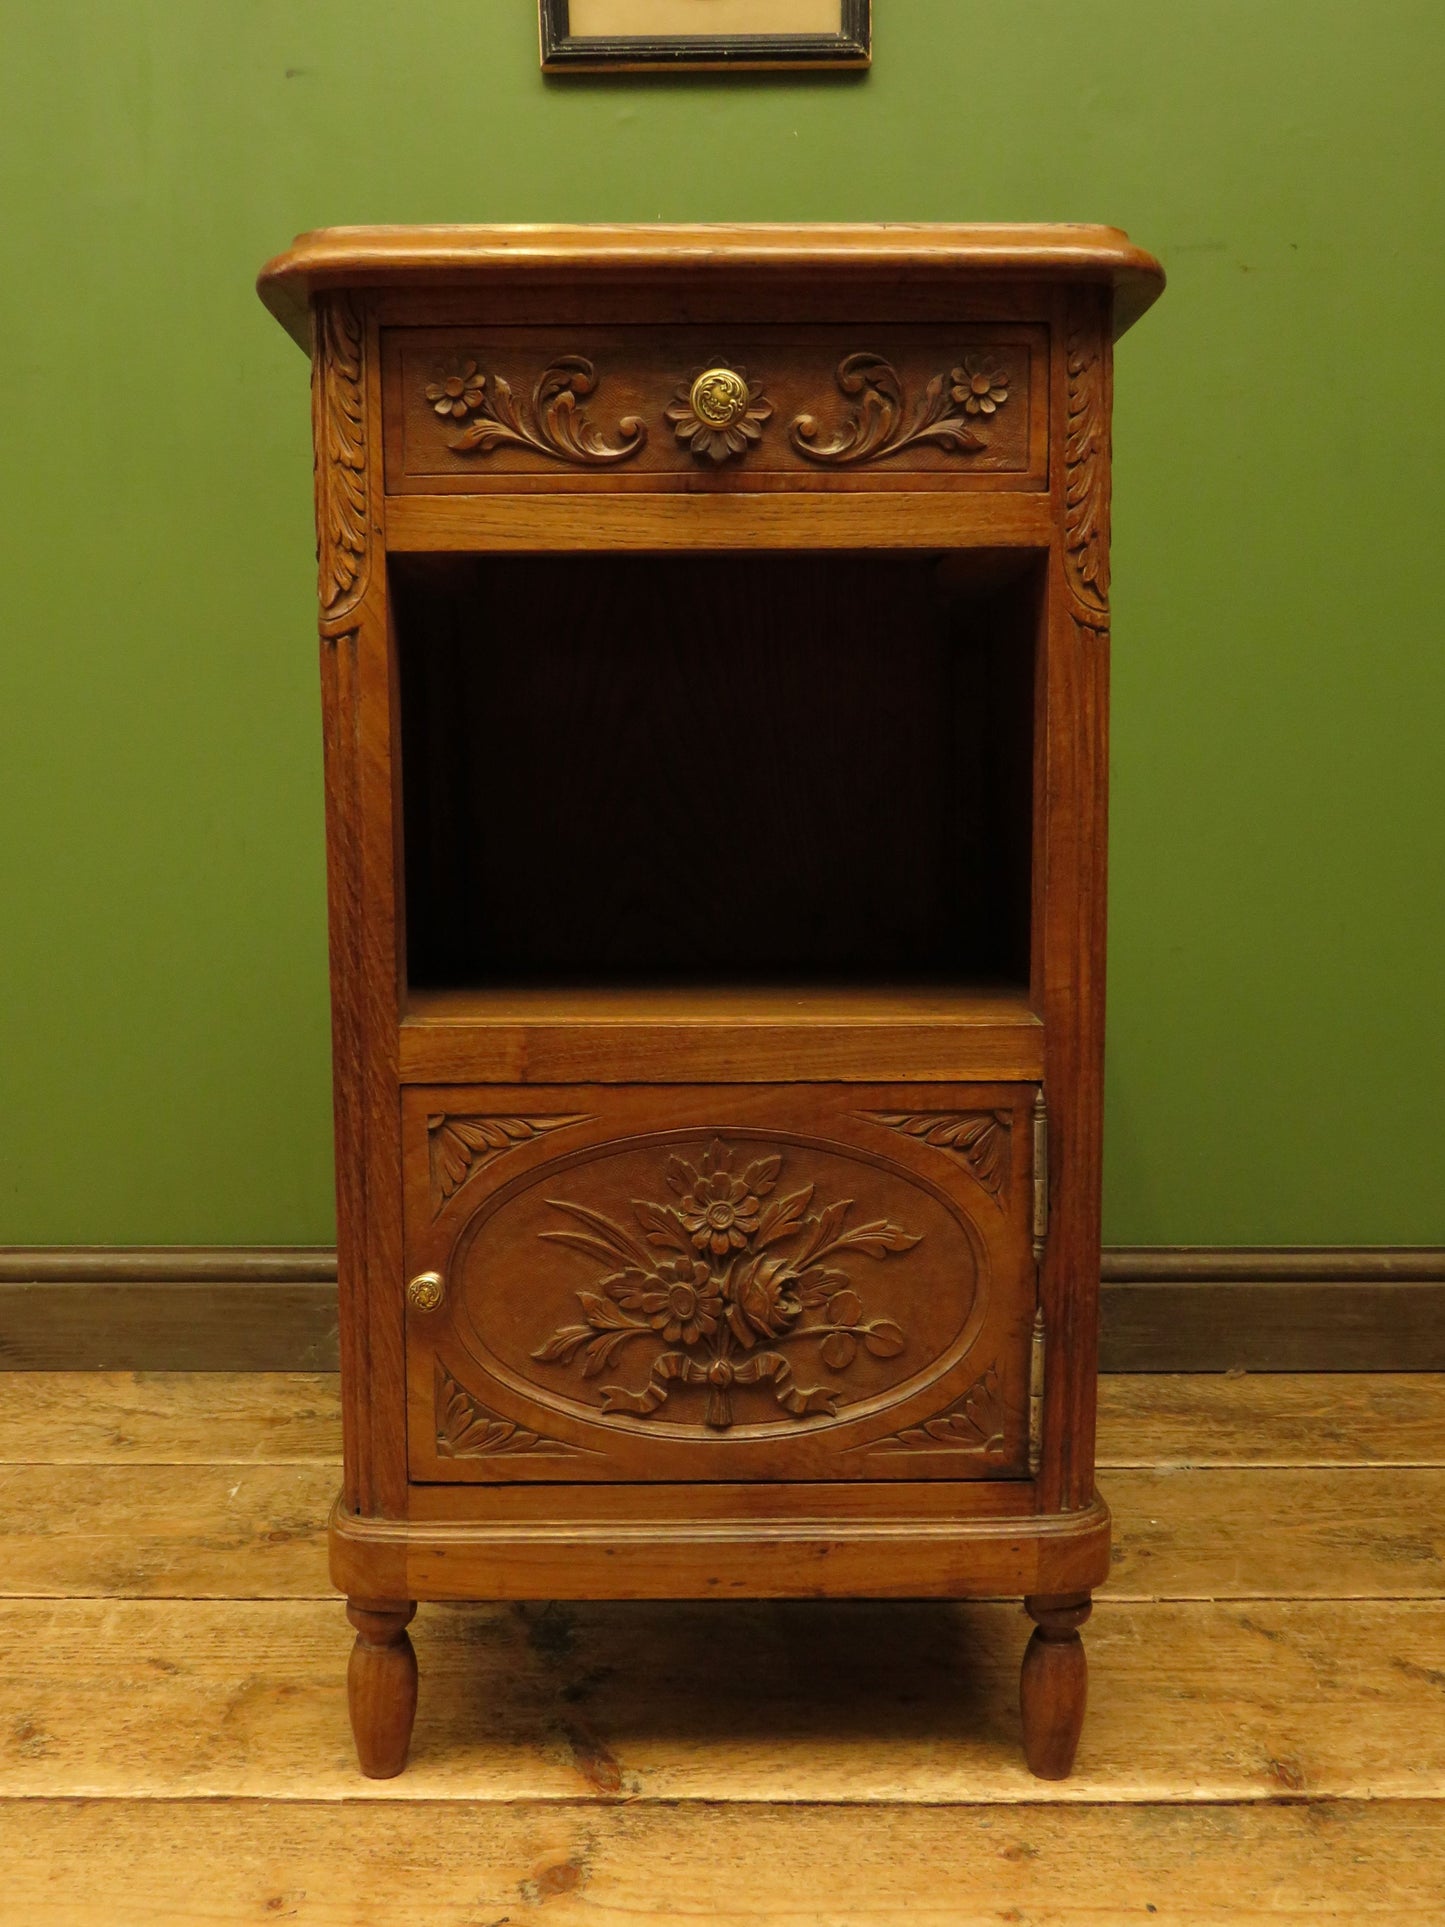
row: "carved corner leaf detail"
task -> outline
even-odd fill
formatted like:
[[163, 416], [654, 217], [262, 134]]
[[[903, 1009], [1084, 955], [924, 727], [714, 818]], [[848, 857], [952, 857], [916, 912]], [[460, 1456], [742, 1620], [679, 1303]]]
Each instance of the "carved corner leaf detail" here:
[[934, 1417], [874, 1442], [869, 1450], [899, 1452], [946, 1450], [966, 1452], [991, 1459], [1006, 1458], [1005, 1415], [1000, 1379], [996, 1367], [991, 1365], [965, 1392]]
[[581, 1449], [522, 1427], [496, 1414], [471, 1395], [438, 1363], [435, 1378], [436, 1447], [439, 1458], [466, 1458], [531, 1452], [541, 1456], [585, 1456]]
[[1007, 1200], [1012, 1161], [1012, 1114], [1004, 1112], [926, 1113], [913, 1114], [863, 1113], [866, 1117], [915, 1140], [947, 1152], [961, 1162], [978, 1184], [1003, 1208]]
[[584, 1115], [533, 1116], [529, 1117], [433, 1114], [427, 1118], [433, 1215], [470, 1179], [506, 1153], [560, 1128], [587, 1121]]
[[788, 437], [797, 453], [816, 463], [841, 466], [886, 459], [918, 444], [931, 444], [958, 455], [984, 452], [989, 444], [970, 424], [994, 415], [1009, 399], [1009, 376], [985, 355], [970, 355], [948, 373], [933, 376], [909, 417], [903, 381], [891, 362], [866, 352], [847, 356], [837, 369], [837, 384], [844, 395], [860, 397], [856, 408], [830, 441], [819, 442], [820, 426], [816, 417], [805, 412], [794, 419]]
[[1109, 379], [1107, 338], [1097, 306], [1079, 300], [1071, 311], [1065, 345], [1067, 377], [1067, 418], [1065, 435], [1064, 544], [1068, 576], [1078, 619], [1088, 628], [1103, 630], [1108, 627], [1110, 511]]
[[446, 445], [455, 452], [489, 454], [502, 447], [522, 448], [552, 460], [585, 467], [611, 466], [630, 459], [639, 453], [647, 442], [647, 425], [636, 415], [623, 416], [618, 423], [619, 442], [609, 444], [603, 431], [588, 420], [578, 403], [594, 392], [599, 383], [593, 362], [576, 355], [560, 357], [544, 369], [533, 387], [531, 419], [518, 408], [509, 383], [499, 373], [483, 371], [473, 359], [458, 373], [428, 385], [424, 393], [434, 412], [445, 421], [467, 423]]
[[603, 1273], [576, 1295], [582, 1317], [557, 1329], [531, 1355], [542, 1363], [579, 1367], [584, 1378], [598, 1377], [640, 1346], [647, 1374], [641, 1385], [600, 1384], [601, 1412], [645, 1417], [658, 1411], [676, 1391], [692, 1387], [705, 1394], [705, 1424], [720, 1431], [732, 1425], [734, 1387], [768, 1384], [779, 1407], [793, 1417], [835, 1416], [845, 1394], [837, 1386], [800, 1384], [788, 1350], [817, 1345], [809, 1354], [835, 1375], [846, 1373], [862, 1351], [875, 1358], [890, 1359], [906, 1351], [910, 1339], [896, 1320], [869, 1316], [851, 1273], [840, 1268], [851, 1252], [879, 1261], [914, 1248], [921, 1236], [884, 1219], [849, 1224], [852, 1199], [819, 1205], [812, 1184], [781, 1192], [782, 1155], [749, 1158], [715, 1137], [696, 1164], [676, 1152], [665, 1157], [662, 1173], [673, 1202], [632, 1200], [630, 1225], [577, 1202], [548, 1200], [569, 1225], [540, 1235], [585, 1256]]
[[314, 327], [313, 360], [313, 423], [319, 596], [323, 619], [329, 623], [349, 613], [365, 593], [369, 553], [365, 395], [365, 321], [350, 297], [344, 293], [318, 299]]

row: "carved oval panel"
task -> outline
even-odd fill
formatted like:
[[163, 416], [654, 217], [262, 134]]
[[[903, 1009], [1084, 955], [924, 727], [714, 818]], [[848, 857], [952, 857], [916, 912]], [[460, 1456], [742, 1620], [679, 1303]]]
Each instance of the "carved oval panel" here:
[[987, 1291], [984, 1245], [957, 1201], [898, 1164], [853, 1147], [773, 1132], [730, 1129], [639, 1135], [560, 1158], [486, 1198], [460, 1233], [451, 1267], [458, 1335], [490, 1374], [535, 1406], [632, 1434], [726, 1440], [777, 1436], [874, 1416], [936, 1378], [968, 1349], [979, 1327]]

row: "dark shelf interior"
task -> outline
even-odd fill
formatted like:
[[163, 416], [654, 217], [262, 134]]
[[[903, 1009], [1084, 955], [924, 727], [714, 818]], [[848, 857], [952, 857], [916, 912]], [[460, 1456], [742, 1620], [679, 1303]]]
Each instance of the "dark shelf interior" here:
[[402, 715], [408, 974], [414, 987], [647, 982], [1028, 983], [1033, 678], [1043, 567], [1032, 555], [833, 554], [393, 557], [391, 567]]

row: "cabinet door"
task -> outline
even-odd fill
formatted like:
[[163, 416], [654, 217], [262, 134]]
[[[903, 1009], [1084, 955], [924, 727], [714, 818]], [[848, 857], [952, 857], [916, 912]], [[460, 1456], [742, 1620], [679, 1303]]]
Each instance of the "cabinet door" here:
[[956, 1479], [1027, 1477], [1030, 1337], [1037, 1298], [1030, 1229], [1032, 1085], [848, 1086], [433, 1087], [404, 1093], [409, 1454], [414, 1479], [451, 1481]]

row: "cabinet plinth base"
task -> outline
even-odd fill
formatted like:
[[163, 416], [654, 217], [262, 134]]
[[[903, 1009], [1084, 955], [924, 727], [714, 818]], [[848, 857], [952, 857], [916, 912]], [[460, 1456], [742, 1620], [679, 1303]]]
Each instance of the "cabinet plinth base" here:
[[753, 1516], [715, 1503], [708, 1517], [667, 1517], [667, 1500], [628, 1520], [605, 1516], [596, 1495], [571, 1518], [564, 1504], [551, 1516], [395, 1521], [357, 1517], [338, 1501], [329, 1527], [333, 1583], [349, 1594], [348, 1615], [359, 1632], [349, 1671], [350, 1710], [360, 1764], [369, 1778], [393, 1777], [404, 1767], [417, 1700], [417, 1663], [406, 1629], [418, 1600], [640, 1600], [673, 1598], [974, 1597], [1020, 1594], [1036, 1626], [1023, 1661], [1020, 1696], [1024, 1751], [1030, 1771], [1046, 1780], [1068, 1777], [1085, 1715], [1086, 1667], [1078, 1629], [1090, 1615], [1090, 1591], [1107, 1575], [1110, 1520], [1101, 1498], [1079, 1513], [951, 1519], [936, 1507], [931, 1516], [889, 1517], [867, 1511], [866, 1488], [851, 1509], [829, 1504], [826, 1516]]
[[938, 1501], [913, 1516], [867, 1506], [868, 1487], [851, 1508], [835, 1497], [811, 1515], [768, 1507], [764, 1517], [714, 1504], [704, 1516], [670, 1517], [663, 1499], [625, 1487], [613, 1517], [596, 1504], [559, 1505], [551, 1517], [523, 1517], [512, 1511], [454, 1521], [395, 1521], [355, 1516], [338, 1503], [329, 1526], [332, 1583], [353, 1598], [424, 1600], [743, 1598], [1071, 1596], [1090, 1592], [1108, 1573], [1110, 1518], [1102, 1498], [1076, 1513], [951, 1518]]

